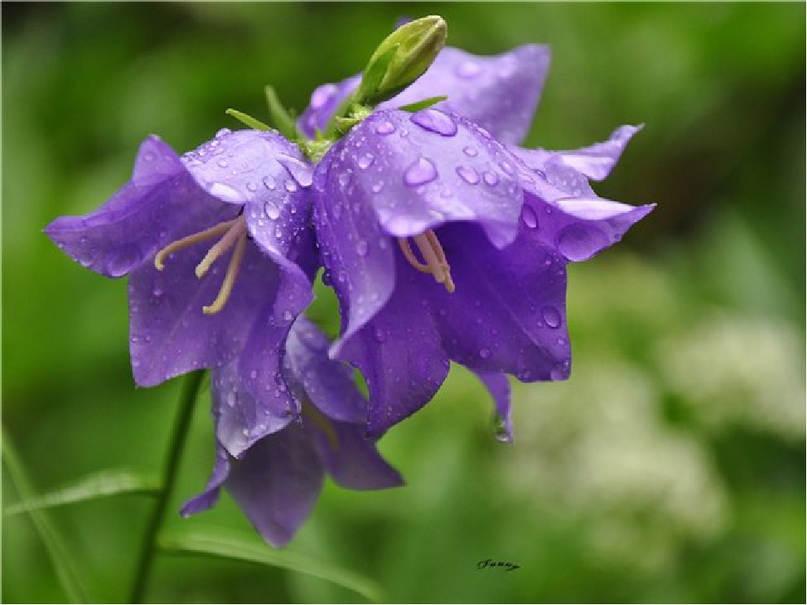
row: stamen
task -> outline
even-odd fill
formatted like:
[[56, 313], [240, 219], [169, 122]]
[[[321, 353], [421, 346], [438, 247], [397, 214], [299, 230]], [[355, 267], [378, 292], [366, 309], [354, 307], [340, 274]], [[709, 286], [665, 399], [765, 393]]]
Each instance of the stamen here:
[[171, 243], [162, 249], [155, 255], [154, 262], [155, 268], [160, 271], [164, 270], [164, 261], [166, 257], [173, 253], [197, 243], [205, 241], [221, 235], [227, 232], [241, 218], [240, 216], [235, 219], [223, 222], [203, 231], [196, 233], [175, 241]]
[[420, 271], [432, 274], [437, 283], [442, 283], [449, 293], [455, 292], [455, 285], [450, 274], [450, 267], [442, 247], [435, 233], [431, 229], [412, 238], [426, 263], [421, 263], [414, 254], [409, 243], [406, 238], [399, 238], [398, 242], [404, 256], [413, 267]]
[[246, 234], [246, 227], [243, 215], [241, 215], [233, 223], [229, 229], [224, 235], [215, 245], [210, 248], [205, 256], [195, 269], [196, 277], [201, 278], [206, 274], [212, 264], [216, 260], [234, 245], [239, 238]]
[[[246, 247], [247, 241], [247, 232], [244, 230], [237, 234], [237, 242], [231, 258], [220, 290], [215, 300], [211, 305], [203, 307], [203, 312], [208, 315], [217, 313], [223, 309], [232, 291]], [[235, 229], [227, 233], [229, 236]], [[226, 236], [219, 243], [219, 244], [225, 240]], [[197, 266], [197, 275], [200, 277]], [[230, 244], [226, 246], [229, 248]]]

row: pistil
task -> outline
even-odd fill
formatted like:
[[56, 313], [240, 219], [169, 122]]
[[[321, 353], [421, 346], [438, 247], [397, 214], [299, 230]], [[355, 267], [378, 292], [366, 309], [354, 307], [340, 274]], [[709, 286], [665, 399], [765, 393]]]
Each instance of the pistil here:
[[439, 240], [433, 230], [429, 230], [412, 238], [425, 262], [421, 262], [415, 255], [407, 238], [398, 238], [398, 243], [405, 258], [413, 267], [419, 271], [432, 274], [436, 282], [443, 284], [447, 291], [452, 294], [455, 290], [455, 285], [451, 277], [449, 264]]
[[155, 255], [154, 262], [155, 268], [160, 271], [164, 270], [164, 261], [169, 255], [188, 247], [220, 236], [220, 240], [210, 248], [200, 263], [196, 266], [195, 271], [197, 278], [202, 278], [208, 271], [214, 262], [223, 255], [231, 248], [235, 246], [220, 289], [216, 299], [209, 305], [203, 307], [203, 312], [208, 315], [217, 313], [223, 309], [232, 292], [239, 269], [245, 252], [247, 241], [247, 230], [243, 214], [234, 219], [220, 223], [210, 228], [175, 241], [163, 248]]

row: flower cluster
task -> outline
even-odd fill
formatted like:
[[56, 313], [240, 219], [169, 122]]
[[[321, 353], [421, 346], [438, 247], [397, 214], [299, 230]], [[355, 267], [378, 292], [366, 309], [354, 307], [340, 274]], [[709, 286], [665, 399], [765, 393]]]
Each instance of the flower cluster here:
[[[313, 508], [326, 470], [339, 485], [354, 489], [379, 489], [402, 484], [401, 476], [382, 459], [374, 444], [386, 431], [424, 406], [439, 390], [453, 361], [472, 370], [492, 394], [506, 441], [511, 438], [508, 373], [525, 382], [563, 380], [569, 377], [571, 357], [565, 312], [566, 264], [587, 259], [619, 240], [652, 206], [633, 207], [597, 197], [588, 181], [605, 179], [637, 128], [624, 125], [608, 141], [578, 150], [554, 152], [521, 148], [542, 89], [549, 62], [548, 48], [529, 44], [498, 56], [479, 57], [443, 45], [446, 24], [435, 16], [401, 26], [379, 47], [362, 75], [319, 87], [288, 137], [270, 129], [220, 130], [213, 139], [181, 157], [154, 135], [141, 144], [130, 181], [97, 210], [83, 217], [59, 217], [44, 231], [69, 256], [91, 270], [110, 277], [129, 276], [131, 363], [136, 384], [148, 387], [196, 369], [211, 369], [217, 458], [206, 490], [182, 508], [187, 515], [212, 507], [224, 486], [265, 539], [275, 546], [287, 543]], [[333, 343], [304, 317], [318, 270], [338, 296], [342, 331]], [[361, 371], [370, 394], [366, 398], [354, 383], [352, 367]]]

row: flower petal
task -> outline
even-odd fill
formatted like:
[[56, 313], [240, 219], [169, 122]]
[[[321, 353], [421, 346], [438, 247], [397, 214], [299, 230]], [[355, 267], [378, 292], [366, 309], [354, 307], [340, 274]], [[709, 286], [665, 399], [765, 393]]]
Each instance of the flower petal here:
[[513, 429], [511, 411], [511, 390], [508, 378], [503, 372], [487, 372], [477, 371], [475, 373], [480, 380], [485, 386], [494, 400], [496, 411], [496, 422], [501, 424], [502, 433], [497, 433], [497, 438], [503, 441], [512, 442], [513, 438]]
[[229, 300], [220, 312], [212, 315], [204, 314], [202, 308], [216, 300], [232, 251], [218, 259], [203, 278], [197, 279], [194, 269], [204, 256], [209, 244], [204, 242], [169, 256], [162, 271], [158, 271], [150, 262], [133, 272], [129, 284], [130, 306], [130, 349], [135, 380], [139, 386], [152, 386], [170, 378], [195, 369], [223, 366], [241, 352], [261, 314], [267, 313], [267, 305], [273, 301], [278, 285], [278, 269], [255, 245], [248, 242]]
[[267, 542], [276, 547], [281, 547], [290, 541], [312, 511], [323, 484], [324, 470], [318, 453], [299, 423], [294, 422], [280, 432], [267, 436], [253, 445], [246, 453], [242, 460], [232, 461], [230, 473], [224, 485], [251, 522]]
[[331, 204], [350, 211], [351, 205], [373, 208], [384, 232], [396, 237], [414, 236], [449, 221], [473, 221], [482, 224], [491, 241], [499, 247], [509, 244], [515, 237], [522, 200], [522, 190], [516, 166], [517, 159], [486, 132], [459, 116], [446, 114], [432, 108], [412, 114], [395, 110], [377, 111], [356, 127], [327, 153], [331, 160], [328, 188]]
[[184, 503], [179, 513], [184, 517], [202, 512], [211, 508], [216, 504], [219, 498], [221, 487], [229, 474], [230, 470], [229, 456], [224, 448], [217, 444], [216, 451], [216, 457], [213, 470], [207, 484], [202, 493], [190, 499]]
[[342, 182], [349, 173], [332, 170], [331, 165], [334, 156], [329, 153], [324, 157], [315, 174], [314, 187], [314, 221], [323, 264], [339, 298], [343, 329], [343, 338], [348, 338], [363, 327], [386, 302], [392, 292], [395, 282], [395, 267], [392, 243], [380, 227], [371, 207], [348, 197]]
[[156, 136], [151, 136], [142, 143], [138, 152], [132, 179], [94, 212], [83, 216], [66, 216], [57, 218], [43, 230], [65, 253], [84, 266], [98, 273], [111, 277], [119, 277], [136, 269], [168, 243], [232, 217], [233, 210], [227, 208], [218, 200], [205, 194], [186, 171], [176, 153]]
[[450, 358], [476, 371], [492, 372], [501, 371], [516, 375], [521, 381], [562, 380], [568, 378], [571, 358], [565, 316], [566, 262], [550, 248], [533, 238], [526, 236], [529, 228], [523, 224], [519, 236], [513, 244], [502, 250], [494, 248], [475, 226], [458, 224], [444, 226], [437, 233], [451, 268], [457, 291], [449, 293], [410, 268], [410, 275], [421, 280], [423, 295], [428, 296], [430, 308], [442, 337], [442, 343]]
[[[426, 73], [396, 97], [380, 105], [379, 108], [396, 108], [435, 96], [448, 96], [447, 100], [435, 105], [439, 109], [458, 114], [482, 126], [503, 142], [515, 144], [521, 142], [528, 131], [547, 75], [550, 57], [549, 47], [531, 44], [522, 46], [505, 53], [493, 56], [477, 56], [452, 47], [444, 47]], [[310, 104], [298, 121], [298, 127], [306, 136], [314, 138], [316, 129], [323, 130], [341, 102], [357, 88], [362, 77], [356, 75], [338, 84], [327, 84], [316, 89], [312, 95]]]
[[[275, 354], [274, 365], [267, 364], [262, 369], [267, 388], [263, 389], [255, 396], [248, 392], [242, 378], [245, 372], [238, 360], [213, 371], [211, 387], [217, 440], [232, 457], [239, 458], [255, 443], [266, 436], [284, 429], [293, 419], [299, 411], [278, 369], [279, 352]], [[275, 330], [282, 335], [286, 333], [281, 330]]]
[[379, 453], [373, 440], [365, 438], [363, 429], [355, 424], [340, 422], [332, 422], [333, 431], [330, 435], [320, 432], [317, 444], [326, 469], [336, 483], [343, 487], [358, 490], [370, 490], [383, 489], [403, 485], [404, 481], [399, 472], [387, 463]]
[[483, 127], [499, 140], [505, 143], [520, 143], [526, 135], [532, 122], [549, 68], [550, 52], [548, 46], [528, 44], [499, 55], [486, 57], [473, 55], [456, 48], [448, 47], [441, 52], [429, 70], [411, 86], [385, 104], [386, 107], [398, 107], [434, 96], [448, 96], [447, 100], [434, 107], [445, 111], [456, 113]]
[[[414, 413], [432, 398], [446, 378], [449, 368], [448, 358], [441, 345], [436, 326], [424, 304], [425, 300], [419, 281], [426, 278], [423, 274], [417, 273], [398, 255], [398, 281], [395, 292], [380, 311], [358, 331], [343, 335], [337, 342], [332, 353], [339, 359], [349, 362], [360, 369], [366, 381], [370, 396], [367, 428], [369, 436], [378, 437], [394, 424]], [[417, 275], [405, 278], [404, 265]], [[431, 287], [436, 287], [434, 283], [426, 283]]]
[[331, 419], [357, 424], [362, 424], [366, 421], [367, 403], [357, 388], [353, 378], [353, 372], [347, 365], [329, 358], [328, 351], [331, 344], [327, 337], [312, 323], [301, 315], [294, 324], [286, 342], [286, 360], [289, 364], [294, 379], [300, 382], [307, 396], [316, 408]]
[[598, 181], [605, 179], [614, 167], [631, 138], [640, 130], [641, 126], [629, 126], [625, 125], [615, 130], [607, 141], [576, 150], [562, 151], [548, 151], [541, 149], [524, 149], [512, 147], [511, 151], [515, 153], [532, 169], [549, 174], [560, 163], [575, 170], [590, 179]]

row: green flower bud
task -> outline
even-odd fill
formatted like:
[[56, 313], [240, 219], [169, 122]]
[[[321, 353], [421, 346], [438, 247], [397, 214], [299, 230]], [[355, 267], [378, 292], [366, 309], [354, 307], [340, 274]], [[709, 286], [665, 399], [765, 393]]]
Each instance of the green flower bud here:
[[429, 67], [445, 44], [447, 29], [446, 23], [440, 16], [428, 16], [408, 23], [397, 29], [380, 44], [371, 57], [365, 70], [362, 81], [353, 98], [354, 103], [372, 106], [382, 102], [396, 95], [422, 75]]

